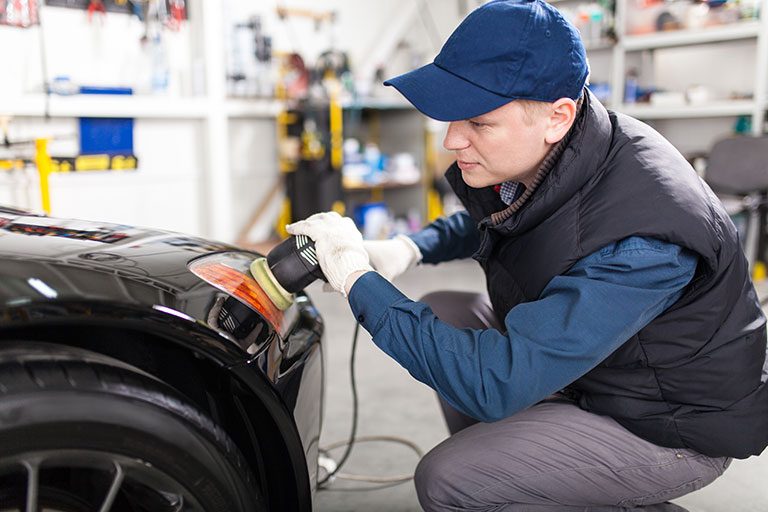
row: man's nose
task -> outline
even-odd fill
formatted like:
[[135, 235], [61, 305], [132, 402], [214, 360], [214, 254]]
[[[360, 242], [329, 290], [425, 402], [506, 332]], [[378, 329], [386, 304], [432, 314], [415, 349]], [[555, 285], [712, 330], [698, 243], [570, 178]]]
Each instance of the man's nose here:
[[464, 149], [468, 147], [469, 143], [468, 139], [466, 137], [462, 128], [462, 121], [455, 122], [450, 122], [443, 142], [443, 147], [447, 150], [452, 151], [456, 151]]

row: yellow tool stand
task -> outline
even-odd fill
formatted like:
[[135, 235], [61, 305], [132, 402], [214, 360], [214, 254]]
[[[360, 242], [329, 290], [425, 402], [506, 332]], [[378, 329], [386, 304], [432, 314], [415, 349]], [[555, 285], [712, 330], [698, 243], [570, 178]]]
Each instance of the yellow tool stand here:
[[138, 159], [132, 155], [109, 155], [105, 154], [91, 155], [82, 155], [72, 158], [52, 158], [48, 151], [49, 139], [45, 138], [39, 138], [34, 141], [35, 154], [32, 161], [21, 158], [4, 159], [0, 160], [0, 170], [23, 170], [28, 164], [35, 164], [39, 175], [41, 202], [42, 209], [47, 214], [51, 214], [50, 183], [50, 175], [54, 173], [62, 173], [78, 171], [131, 170], [137, 169]]

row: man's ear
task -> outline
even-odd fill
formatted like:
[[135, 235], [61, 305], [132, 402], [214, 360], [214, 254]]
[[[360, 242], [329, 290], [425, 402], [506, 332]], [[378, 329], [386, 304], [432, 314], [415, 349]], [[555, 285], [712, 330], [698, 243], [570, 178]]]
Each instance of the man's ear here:
[[576, 102], [569, 98], [561, 98], [552, 103], [545, 134], [545, 140], [547, 143], [554, 144], [558, 142], [565, 136], [575, 120], [576, 114]]

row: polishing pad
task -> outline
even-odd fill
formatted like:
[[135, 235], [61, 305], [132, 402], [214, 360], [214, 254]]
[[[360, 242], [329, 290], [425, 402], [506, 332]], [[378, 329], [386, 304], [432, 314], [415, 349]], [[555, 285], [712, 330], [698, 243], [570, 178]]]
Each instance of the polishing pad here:
[[292, 295], [281, 286], [275, 278], [268, 265], [266, 258], [261, 257], [254, 260], [250, 266], [250, 273], [279, 310], [286, 310], [293, 302]]

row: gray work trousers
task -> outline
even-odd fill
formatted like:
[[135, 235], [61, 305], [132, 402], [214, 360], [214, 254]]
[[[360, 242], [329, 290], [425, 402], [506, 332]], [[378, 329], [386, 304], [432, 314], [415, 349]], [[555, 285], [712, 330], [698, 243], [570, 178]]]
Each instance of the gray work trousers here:
[[[565, 397], [555, 395], [506, 419], [491, 423], [481, 423], [458, 412], [445, 402], [440, 401], [451, 436], [433, 449], [423, 458], [416, 469], [415, 484], [420, 505], [427, 511], [559, 512], [563, 511], [685, 511], [682, 507], [665, 502], [704, 487], [722, 474], [731, 462], [729, 458], [711, 458], [691, 450], [657, 446], [631, 433], [611, 418], [587, 412]], [[442, 320], [459, 328], [499, 328], [486, 295], [461, 292], [436, 292], [422, 298]]]

